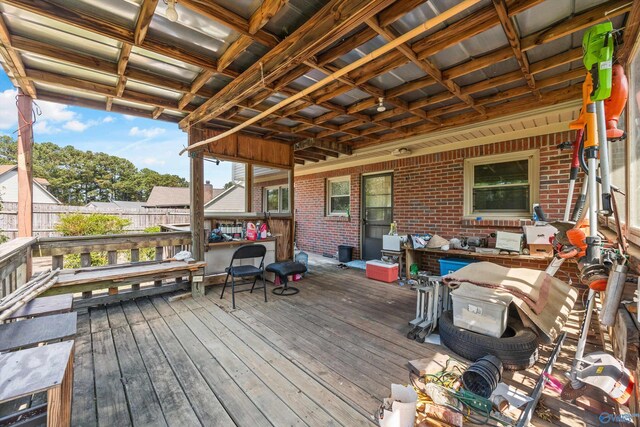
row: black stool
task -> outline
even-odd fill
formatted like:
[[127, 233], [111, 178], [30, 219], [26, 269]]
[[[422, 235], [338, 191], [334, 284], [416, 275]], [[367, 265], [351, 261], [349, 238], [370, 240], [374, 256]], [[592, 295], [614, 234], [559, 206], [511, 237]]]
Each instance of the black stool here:
[[266, 267], [266, 271], [274, 273], [279, 278], [281, 285], [273, 289], [272, 292], [277, 295], [285, 296], [297, 294], [300, 290], [296, 287], [288, 286], [288, 275], [301, 274], [305, 273], [307, 269], [305, 265], [298, 262], [288, 261], [286, 262], [279, 262], [270, 264]]

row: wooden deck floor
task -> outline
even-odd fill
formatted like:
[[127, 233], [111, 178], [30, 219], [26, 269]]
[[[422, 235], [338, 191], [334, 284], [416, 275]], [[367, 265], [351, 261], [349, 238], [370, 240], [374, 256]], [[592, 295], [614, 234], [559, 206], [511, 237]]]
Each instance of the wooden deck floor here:
[[[230, 294], [219, 300], [219, 288], [210, 288], [206, 298], [168, 303], [165, 298], [157, 297], [96, 308], [80, 315], [76, 351], [73, 414], [73, 426], [179, 426], [214, 425], [219, 426], [374, 425], [372, 415], [383, 397], [388, 396], [391, 383], [408, 383], [407, 360], [433, 356], [434, 364], [446, 360], [447, 350], [439, 346], [417, 343], [404, 338], [414, 310], [414, 292], [396, 285], [370, 281], [359, 270], [340, 270], [329, 262], [312, 265], [310, 274], [298, 284], [302, 292], [292, 297], [279, 297], [269, 293], [269, 303], [263, 303], [262, 294], [237, 293], [237, 309], [231, 311]], [[544, 402], [556, 418], [551, 424], [571, 426], [598, 425], [598, 413], [611, 408], [601, 395], [581, 398], [577, 406], [560, 402], [551, 391]], [[531, 391], [540, 370], [538, 366], [527, 371], [508, 375], [507, 381], [518, 386], [525, 394]], [[557, 369], [567, 369], [574, 349], [570, 341], [557, 364]], [[548, 350], [544, 348], [539, 366], [546, 361]], [[550, 425], [536, 417], [533, 425]]]

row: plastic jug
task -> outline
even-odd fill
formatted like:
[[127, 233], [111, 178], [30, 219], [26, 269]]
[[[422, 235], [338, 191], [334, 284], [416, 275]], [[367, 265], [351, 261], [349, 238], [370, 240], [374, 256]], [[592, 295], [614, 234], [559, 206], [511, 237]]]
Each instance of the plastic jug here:
[[256, 225], [251, 222], [247, 223], [246, 239], [250, 241], [255, 241], [257, 238], [257, 234]]

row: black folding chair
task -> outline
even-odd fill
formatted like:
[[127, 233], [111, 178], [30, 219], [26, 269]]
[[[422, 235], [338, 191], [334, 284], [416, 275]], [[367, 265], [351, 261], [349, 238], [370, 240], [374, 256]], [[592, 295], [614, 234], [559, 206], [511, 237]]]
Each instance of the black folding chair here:
[[[252, 294], [259, 276], [262, 279], [265, 302], [267, 302], [266, 284], [264, 274], [264, 259], [266, 252], [266, 246], [258, 244], [241, 245], [234, 253], [230, 265], [225, 270], [227, 274], [222, 292], [220, 298], [222, 299], [226, 288], [229, 277], [231, 277], [232, 293], [232, 299], [233, 307], [235, 310], [235, 293], [249, 290]], [[260, 263], [259, 267], [252, 265], [234, 265], [234, 261], [246, 259], [254, 259], [260, 257]], [[239, 278], [243, 280], [239, 285], [250, 283], [250, 280], [244, 281], [253, 277], [254, 279], [251, 289], [245, 289], [238, 291], [235, 290], [236, 283], [235, 278]]]

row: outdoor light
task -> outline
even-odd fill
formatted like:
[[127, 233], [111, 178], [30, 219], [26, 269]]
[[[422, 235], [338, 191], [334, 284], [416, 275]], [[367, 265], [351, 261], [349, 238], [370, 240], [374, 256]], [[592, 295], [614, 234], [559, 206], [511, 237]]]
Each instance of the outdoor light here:
[[377, 109], [378, 112], [382, 112], [386, 111], [386, 108], [383, 103], [384, 98], [383, 97], [379, 97], [379, 104], [377, 108]]
[[178, 19], [178, 14], [176, 10], [176, 4], [177, 0], [167, 0], [166, 18], [172, 22], [176, 22]]

